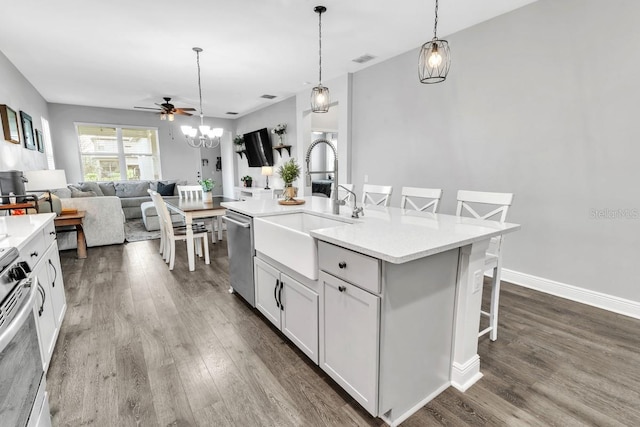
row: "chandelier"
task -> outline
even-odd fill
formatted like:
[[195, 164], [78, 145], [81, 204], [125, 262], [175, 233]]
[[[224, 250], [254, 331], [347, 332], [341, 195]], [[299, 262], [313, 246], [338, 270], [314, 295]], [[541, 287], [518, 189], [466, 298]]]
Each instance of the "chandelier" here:
[[419, 56], [419, 79], [421, 83], [428, 84], [443, 82], [446, 78], [449, 71], [451, 60], [449, 46], [447, 40], [441, 40], [437, 38], [438, 11], [438, 0], [435, 0], [435, 11], [434, 36], [432, 40], [423, 44]]
[[198, 148], [216, 148], [220, 143], [220, 138], [223, 133], [223, 128], [212, 128], [208, 125], [204, 125], [204, 117], [202, 103], [201, 72], [200, 67], [199, 55], [204, 49], [195, 46], [192, 50], [196, 52], [197, 58], [198, 80], [200, 115], [200, 126], [197, 128], [186, 125], [181, 126], [181, 130], [185, 136], [187, 142], [191, 147]]
[[319, 82], [318, 86], [314, 87], [311, 94], [311, 111], [317, 113], [325, 113], [329, 111], [330, 98], [329, 89], [321, 84], [322, 71], [322, 45], [321, 41], [322, 37], [321, 28], [322, 30], [321, 17], [322, 13], [326, 12], [326, 7], [322, 6], [317, 6], [313, 9], [319, 15]]

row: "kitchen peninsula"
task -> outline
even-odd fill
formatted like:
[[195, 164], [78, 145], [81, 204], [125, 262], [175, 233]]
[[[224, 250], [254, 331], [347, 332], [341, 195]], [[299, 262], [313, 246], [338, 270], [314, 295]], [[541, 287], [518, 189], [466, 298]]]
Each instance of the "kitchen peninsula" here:
[[[351, 209], [342, 205], [339, 216], [332, 214], [331, 200], [319, 197], [305, 197], [305, 204], [297, 206], [281, 206], [274, 200], [253, 200], [223, 203], [224, 208], [253, 218], [256, 307], [289, 338], [370, 413], [391, 425], [397, 425], [451, 385], [464, 391], [482, 377], [477, 347], [485, 252], [492, 237], [515, 231], [520, 226], [440, 214], [431, 214], [397, 208], [365, 207], [363, 218], [351, 219]], [[295, 252], [287, 253], [286, 246], [306, 237], [316, 245], [306, 251], [303, 244]], [[316, 256], [317, 260], [301, 259]]]

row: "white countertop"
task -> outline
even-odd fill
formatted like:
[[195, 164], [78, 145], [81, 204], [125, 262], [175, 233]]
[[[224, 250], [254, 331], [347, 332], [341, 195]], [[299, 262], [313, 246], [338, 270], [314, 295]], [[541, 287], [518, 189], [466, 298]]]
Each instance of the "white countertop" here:
[[[521, 225], [468, 218], [460, 218], [453, 215], [425, 213], [393, 207], [365, 206], [364, 215], [357, 219], [351, 219], [351, 207], [341, 206], [339, 217], [354, 223], [334, 227], [314, 230], [309, 233], [315, 238], [396, 264], [410, 261], [518, 230]], [[259, 217], [298, 212], [307, 212], [333, 218], [330, 199], [319, 197], [304, 197], [305, 204], [293, 206], [278, 205], [277, 200], [251, 200], [240, 202], [226, 202], [221, 204], [228, 209], [254, 217]]]
[[35, 233], [42, 230], [48, 222], [55, 218], [55, 214], [51, 213], [9, 216], [4, 216], [0, 217], [0, 247], [15, 247], [21, 250], [30, 237]]

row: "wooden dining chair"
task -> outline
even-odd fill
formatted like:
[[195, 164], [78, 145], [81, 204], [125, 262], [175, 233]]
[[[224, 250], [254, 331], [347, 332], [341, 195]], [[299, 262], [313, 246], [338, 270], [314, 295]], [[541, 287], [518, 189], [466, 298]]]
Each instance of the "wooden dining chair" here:
[[385, 186], [365, 184], [363, 186], [362, 205], [376, 205], [388, 207], [390, 204], [393, 187], [391, 186]]
[[[457, 205], [456, 216], [468, 216], [479, 219], [487, 220], [494, 219], [502, 223], [506, 222], [506, 217], [513, 200], [513, 193], [507, 193], [481, 192], [476, 191], [459, 190], [457, 196]], [[481, 315], [489, 317], [489, 326], [478, 333], [479, 337], [489, 332], [491, 341], [495, 341], [497, 337], [499, 302], [501, 269], [502, 265], [502, 255], [503, 235], [491, 239], [485, 258], [485, 270], [492, 269], [493, 271], [491, 286], [491, 296], [489, 313], [481, 310]], [[482, 214], [478, 210], [489, 211]]]
[[[187, 230], [185, 226], [174, 227], [172, 223], [170, 214], [161, 195], [155, 191], [149, 190], [153, 201], [156, 208], [161, 226], [161, 231], [164, 235], [164, 244], [160, 242], [164, 249], [163, 257], [165, 261], [169, 263], [169, 269], [173, 270], [175, 262], [176, 242], [178, 240], [187, 241]], [[192, 225], [195, 249], [198, 256], [202, 256], [202, 250], [204, 248], [205, 264], [210, 264], [210, 260], [207, 231], [205, 227], [194, 224]]]
[[[402, 187], [402, 191], [401, 208], [407, 209], [407, 204], [409, 205], [409, 209], [413, 209], [419, 211], [427, 211], [433, 213], [437, 213], [438, 211], [439, 203], [442, 196], [442, 189], [423, 188], [413, 187]], [[426, 199], [426, 204], [421, 204], [425, 201]], [[418, 201], [421, 205], [417, 205]]]
[[[203, 200], [203, 193], [201, 185], [178, 185], [177, 190], [180, 200]], [[222, 219], [221, 215], [216, 217], [212, 217], [210, 218], [212, 238], [212, 243], [217, 243], [216, 232], [218, 230], [222, 230]]]

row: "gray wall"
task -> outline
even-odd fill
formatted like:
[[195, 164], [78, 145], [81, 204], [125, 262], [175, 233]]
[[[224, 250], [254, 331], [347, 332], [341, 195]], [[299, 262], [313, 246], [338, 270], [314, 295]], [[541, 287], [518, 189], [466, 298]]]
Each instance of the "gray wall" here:
[[[180, 129], [180, 125], [187, 124], [194, 126], [200, 123], [197, 116], [187, 117], [177, 116], [174, 122], [161, 121], [157, 114], [141, 111], [112, 109], [60, 104], [49, 104], [52, 138], [56, 163], [57, 167], [65, 169], [68, 181], [75, 182], [82, 180], [80, 161], [76, 131], [74, 122], [120, 125], [145, 126], [158, 128], [161, 159], [161, 169], [163, 179], [182, 179], [194, 184], [198, 178], [198, 173], [201, 169], [200, 150], [188, 146]], [[205, 123], [213, 127], [222, 127], [228, 132], [233, 126], [233, 121], [225, 119], [211, 118], [205, 118]]]
[[[42, 130], [41, 118], [50, 119], [46, 101], [39, 93], [9, 60], [4, 54], [0, 51], [0, 104], [5, 104], [16, 112], [20, 122], [20, 111], [24, 111], [32, 117], [34, 129]], [[47, 168], [46, 155], [37, 151], [25, 149], [24, 143], [19, 145], [4, 141], [2, 124], [0, 121], [0, 170], [35, 170]], [[19, 122], [21, 139], [23, 141], [22, 127]]]
[[[263, 128], [267, 128], [270, 132], [277, 124], [282, 123], [287, 124], [287, 131], [284, 142], [285, 144], [292, 145], [291, 154], [295, 158], [298, 145], [296, 139], [297, 128], [296, 127], [296, 97], [291, 97], [284, 100], [235, 120], [235, 128], [236, 134], [242, 134]], [[236, 185], [241, 186], [239, 178], [246, 175], [253, 176], [253, 187], [265, 187], [266, 179], [261, 174], [261, 168], [250, 168], [247, 163], [246, 156], [241, 159], [236, 153], [237, 162]], [[282, 157], [274, 150], [274, 174], [269, 180], [270, 188], [283, 188], [283, 183], [276, 173], [277, 169], [282, 162], [289, 160], [289, 156], [284, 150]], [[278, 136], [270, 133], [272, 145], [278, 145]]]
[[[455, 213], [456, 190], [463, 189], [516, 193], [508, 220], [522, 224], [522, 230], [507, 237], [504, 258], [505, 268], [640, 302], [640, 293], [634, 265], [640, 252], [640, 169], [637, 164], [640, 157], [638, 107], [640, 88], [637, 78], [640, 59], [639, 1], [619, 0], [612, 5], [593, 0], [540, 1], [448, 37], [452, 54], [451, 72], [445, 84], [421, 85], [416, 76], [418, 49], [354, 74], [353, 83], [353, 181], [360, 189], [366, 173], [370, 183], [394, 185], [393, 205], [399, 205], [401, 186], [443, 187], [442, 213]], [[631, 209], [631, 218], [594, 218], [594, 209]]]

